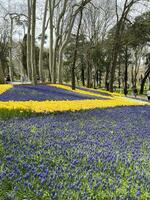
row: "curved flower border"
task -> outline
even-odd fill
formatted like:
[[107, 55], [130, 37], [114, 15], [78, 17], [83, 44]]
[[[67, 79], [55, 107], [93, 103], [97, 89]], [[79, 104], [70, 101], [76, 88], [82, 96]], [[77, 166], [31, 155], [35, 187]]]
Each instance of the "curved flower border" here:
[[12, 86], [14, 85], [9, 84], [0, 84], [0, 94], [1, 94], [14, 87]]
[[[59, 112], [70, 111], [89, 110], [99, 108], [107, 108], [121, 106], [139, 106], [150, 105], [150, 103], [140, 101], [126, 98], [125, 97], [121, 97], [113, 96], [114, 97], [110, 97], [105, 100], [96, 99], [94, 100], [89, 99], [87, 100], [60, 100], [54, 101], [50, 100], [42, 101], [8, 101], [6, 102], [0, 101], [0, 109], [7, 109], [11, 110], [14, 109], [29, 110], [38, 113], [48, 113]], [[74, 92], [78, 93], [83, 94], [100, 97], [107, 97], [105, 96], [87, 91], [76, 89]], [[14, 86], [7, 84], [9, 85], [2, 85], [2, 87], [0, 87], [0, 94], [12, 88]], [[51, 84], [50, 86], [55, 86], [56, 88], [60, 88], [73, 91], [72, 90], [69, 86], [60, 85], [56, 84], [56, 85]]]
[[112, 99], [114, 98], [110, 96], [108, 97], [107, 95], [107, 97], [104, 95], [93, 93], [91, 89], [91, 91], [86, 91], [78, 89], [74, 90], [71, 89], [71, 87], [65, 85], [55, 84], [49, 84], [49, 86], [52, 86], [57, 88], [64, 89], [69, 91], [73, 91], [73, 92], [85, 95], [87, 95], [99, 97], [110, 99]]
[[121, 106], [139, 106], [150, 105], [149, 103], [138, 101], [130, 100], [126, 98], [117, 98], [114, 100], [104, 100], [106, 101], [100, 100], [84, 100], [64, 101], [44, 101], [40, 102], [36, 101], [23, 101], [25, 102], [20, 101], [16, 102], [14, 101], [4, 102], [0, 102], [0, 109], [15, 109], [30, 110], [34, 112], [40, 113], [47, 112], [53, 113], [54, 112], [75, 111], [84, 110], [88, 110], [98, 108], [107, 108]]

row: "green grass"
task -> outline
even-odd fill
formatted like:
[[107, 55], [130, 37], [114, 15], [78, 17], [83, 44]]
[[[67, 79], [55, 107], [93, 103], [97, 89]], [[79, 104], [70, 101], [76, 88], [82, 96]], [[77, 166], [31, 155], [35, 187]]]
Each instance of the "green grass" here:
[[30, 110], [15, 109], [10, 109], [12, 110], [8, 109], [0, 109], [0, 120], [4, 120], [17, 117], [18, 118], [33, 116], [34, 114], [34, 116], [37, 115], [37, 114]]

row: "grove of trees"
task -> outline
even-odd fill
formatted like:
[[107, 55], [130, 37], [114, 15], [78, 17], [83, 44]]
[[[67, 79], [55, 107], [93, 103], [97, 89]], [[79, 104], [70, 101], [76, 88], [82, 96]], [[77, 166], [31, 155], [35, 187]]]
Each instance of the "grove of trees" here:
[[25, 80], [30, 82], [34, 85], [47, 82], [54, 83], [71, 83], [72, 89], [76, 89], [76, 85], [81, 85], [94, 88], [103, 87], [112, 92], [117, 88], [121, 88], [126, 92], [128, 88], [139, 87], [142, 95], [146, 86], [150, 85], [150, 0], [24, 0], [20, 1], [6, 0], [0, 0], [0, 6], [1, 10], [0, 19], [0, 84], [5, 83], [8, 75], [11, 81]]

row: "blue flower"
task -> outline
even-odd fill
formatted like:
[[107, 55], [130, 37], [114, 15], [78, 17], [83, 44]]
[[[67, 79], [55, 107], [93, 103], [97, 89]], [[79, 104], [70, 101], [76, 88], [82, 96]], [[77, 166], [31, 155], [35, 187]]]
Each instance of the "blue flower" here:
[[[51, 199], [65, 199], [74, 197], [78, 197], [82, 199], [97, 199], [98, 196], [107, 194], [109, 199], [117, 199], [122, 198], [127, 199], [142, 198], [147, 198], [143, 195], [149, 194], [150, 182], [147, 175], [149, 171], [150, 157], [150, 122], [150, 107], [126, 107], [122, 108], [117, 108], [101, 110], [98, 109], [89, 111], [84, 111], [73, 113], [69, 112], [65, 113], [59, 113], [52, 115], [43, 115], [35, 117], [20, 119], [13, 119], [6, 121], [1, 121], [0, 125], [1, 139], [5, 154], [1, 155], [0, 176], [0, 187], [4, 195], [7, 191], [5, 184], [10, 187], [10, 192], [15, 192], [15, 199], [21, 191], [24, 195], [33, 195], [36, 199], [42, 199], [44, 194], [49, 194]], [[35, 126], [35, 132], [29, 131]], [[136, 191], [137, 184], [140, 185]]]
[[[0, 95], [0, 101], [27, 101], [31, 100], [35, 101], [54, 100], [73, 100], [92, 99], [96, 99], [96, 97], [92, 96], [84, 95], [72, 92], [73, 91], [68, 91], [63, 89], [57, 88], [51, 86], [41, 85], [33, 86], [21, 85], [17, 85], [19, 86], [15, 86], [11, 89], [1, 94]], [[100, 99], [99, 96], [98, 98]]]

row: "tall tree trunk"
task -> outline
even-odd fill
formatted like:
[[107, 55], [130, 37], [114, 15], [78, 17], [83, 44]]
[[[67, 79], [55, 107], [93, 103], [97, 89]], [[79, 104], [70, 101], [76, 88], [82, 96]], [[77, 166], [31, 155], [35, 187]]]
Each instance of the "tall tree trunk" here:
[[131, 73], [131, 77], [132, 87], [134, 87], [134, 66], [132, 64]]
[[96, 89], [96, 74], [94, 74], [93, 77], [93, 88]]
[[42, 31], [41, 42], [39, 56], [39, 77], [41, 82], [45, 81], [44, 80], [43, 73], [43, 51], [45, 39], [45, 30], [46, 20], [47, 14], [48, 0], [45, 0], [45, 7], [43, 20]]
[[77, 50], [79, 41], [79, 37], [80, 29], [82, 22], [83, 11], [81, 8], [80, 15], [80, 16], [78, 28], [76, 37], [75, 48], [73, 60], [72, 71], [71, 75], [72, 73], [72, 88], [74, 91], [76, 86], [75, 79], [75, 70], [76, 64], [77, 54]]
[[137, 82], [137, 78], [140, 66], [141, 63], [140, 60], [141, 59], [138, 54], [139, 52], [138, 48], [135, 53], [135, 65], [134, 78], [134, 85], [136, 89]]
[[118, 87], [120, 90], [121, 86], [121, 59], [119, 57], [119, 64], [118, 68], [119, 66], [118, 71]]
[[61, 83], [62, 85], [62, 78], [63, 74], [61, 73], [63, 73], [62, 69], [63, 63], [63, 48], [61, 48], [59, 52], [59, 57], [58, 64], [59, 66], [58, 71], [58, 75], [59, 81], [58, 79], [60, 85]]
[[108, 92], [109, 90], [109, 76], [110, 70], [110, 66], [109, 63], [107, 67], [106, 65], [106, 70], [105, 83], [105, 88]]
[[71, 33], [74, 23], [75, 20], [78, 13], [83, 9], [85, 5], [89, 3], [92, 0], [84, 0], [84, 1], [82, 0], [82, 2], [78, 8], [76, 10], [70, 17], [69, 21], [67, 25], [67, 29], [65, 34], [64, 35], [62, 43], [61, 43], [59, 48], [62, 49], [58, 51], [62, 53], [61, 54], [59, 53], [61, 57], [59, 58], [58, 69], [58, 74], [59, 72], [58, 76], [59, 80], [57, 81], [62, 82], [61, 79], [62, 81], [62, 73], [60, 72], [64, 71], [62, 69], [63, 65], [63, 61], [61, 60], [63, 57], [63, 53], [65, 48], [69, 41]]
[[13, 81], [13, 68], [12, 53], [13, 41], [12, 36], [13, 38], [13, 19], [14, 18], [10, 17], [11, 22], [10, 33], [10, 39], [9, 43], [10, 41], [9, 55], [9, 70], [10, 80]]
[[4, 78], [4, 74], [1, 62], [0, 60], [0, 84], [4, 84], [5, 82]]
[[137, 77], [138, 71], [137, 73], [138, 63], [138, 53], [136, 51], [135, 57], [136, 61], [135, 62], [135, 75], [134, 77], [135, 89], [137, 85]]
[[54, 56], [53, 51], [53, 13], [54, 15], [53, 11], [54, 13], [53, 1], [51, 0], [49, 0], [49, 15], [50, 19], [49, 32], [50, 36], [49, 43], [49, 77], [51, 82], [52, 80], [52, 83], [56, 83], [56, 69], [54, 69], [53, 64], [53, 59], [54, 61], [53, 56]]
[[32, 0], [32, 15], [31, 26], [32, 24], [31, 29], [31, 58], [32, 74], [32, 84], [35, 85], [37, 84], [36, 68], [35, 55], [35, 34], [36, 18], [36, 0]]
[[[113, 87], [115, 76], [115, 72], [117, 63], [118, 53], [119, 46], [118, 41], [116, 41], [113, 49], [113, 53], [111, 65], [110, 71], [110, 75], [109, 90], [111, 92], [113, 92]], [[117, 34], [116, 37], [118, 38]]]
[[97, 84], [99, 88], [101, 88], [102, 78], [102, 71], [100, 70], [98, 71], [97, 72], [97, 76], [98, 80]]
[[92, 85], [91, 80], [91, 64], [88, 59], [87, 64], [87, 87], [90, 88], [91, 88]]
[[59, 51], [59, 56], [58, 61], [59, 59], [58, 66], [58, 82], [61, 83], [62, 83], [62, 76], [63, 68], [62, 70], [63, 66], [63, 53], [66, 46], [67, 45], [70, 38], [71, 33], [75, 19], [76, 15], [75, 14], [71, 20], [70, 19], [70, 24], [67, 26], [69, 26], [65, 40], [64, 40], [59, 48], [60, 48]]
[[31, 80], [32, 80], [32, 76], [31, 63], [31, 0], [27, 0], [28, 4], [28, 25], [27, 40], [27, 71], [28, 79]]
[[127, 94], [128, 86], [127, 84], [128, 80], [128, 48], [126, 45], [125, 52], [125, 67], [124, 80], [124, 90], [125, 96]]
[[96, 70], [95, 78], [96, 82], [96, 87], [100, 86], [99, 85], [99, 70]]
[[85, 86], [85, 75], [84, 72], [85, 74], [84, 69], [83, 56], [81, 59], [81, 77], [82, 85]]
[[56, 73], [57, 63], [57, 57], [59, 53], [59, 58], [58, 58], [60, 66], [58, 70], [58, 81], [61, 85], [62, 81], [62, 67], [63, 59], [62, 61], [63, 55], [63, 48], [59, 47], [61, 43], [62, 45], [62, 39], [64, 24], [64, 16], [66, 11], [68, 0], [64, 0], [62, 7], [62, 9], [59, 15], [56, 26], [56, 39], [54, 47], [53, 64], [54, 72], [56, 76], [57, 71]]
[[143, 94], [144, 92], [144, 88], [146, 81], [150, 74], [150, 63], [149, 66], [142, 81], [141, 82], [140, 94]]
[[123, 31], [124, 31], [125, 24], [126, 18], [127, 20], [127, 15], [128, 15], [133, 5], [137, 3], [138, 2], [140, 1], [138, 0], [129, 0], [131, 1], [126, 0], [124, 3], [123, 10], [120, 18], [119, 20], [118, 9], [118, 3], [117, 3], [118, 1], [116, 0], [116, 16], [117, 18], [116, 31], [114, 35], [114, 43], [113, 47], [112, 56], [111, 69], [110, 74], [109, 91], [112, 92], [113, 92], [113, 86], [115, 77], [115, 73], [117, 62], [118, 54], [120, 49], [120, 45]]

